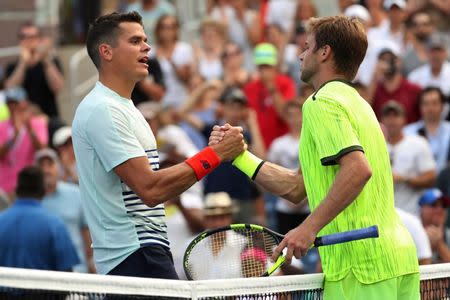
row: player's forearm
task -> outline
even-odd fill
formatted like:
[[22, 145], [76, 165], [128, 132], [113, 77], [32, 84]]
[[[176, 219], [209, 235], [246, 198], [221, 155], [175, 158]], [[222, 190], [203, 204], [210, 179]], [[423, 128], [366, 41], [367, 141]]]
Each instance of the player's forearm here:
[[415, 188], [429, 188], [434, 186], [436, 179], [436, 172], [434, 171], [428, 171], [416, 177], [406, 179], [406, 183]]
[[371, 176], [371, 170], [362, 152], [357, 152], [355, 151], [341, 158], [340, 169], [336, 175], [335, 180], [326, 197], [304, 222], [306, 226], [310, 227], [313, 231], [317, 233], [347, 207], [352, 203], [361, 192]]
[[294, 203], [300, 203], [306, 196], [306, 192], [302, 175], [295, 170], [291, 170], [266, 161], [259, 171], [255, 179], [255, 182], [271, 193], [284, 198]]

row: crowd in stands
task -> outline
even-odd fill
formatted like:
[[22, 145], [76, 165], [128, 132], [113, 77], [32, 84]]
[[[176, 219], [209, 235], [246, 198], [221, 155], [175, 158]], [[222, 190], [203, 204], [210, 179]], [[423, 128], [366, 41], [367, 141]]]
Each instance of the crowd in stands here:
[[[313, 0], [208, 0], [207, 12], [200, 24], [196, 40], [181, 40], [181, 27], [176, 8], [167, 0], [139, 0], [120, 7], [126, 11], [136, 11], [141, 14], [150, 45], [149, 75], [137, 84], [132, 95], [132, 100], [148, 122], [157, 138], [161, 168], [177, 164], [206, 146], [213, 125], [227, 123], [244, 128], [244, 135], [251, 151], [260, 157], [292, 169], [299, 168], [298, 145], [301, 132], [301, 105], [315, 90], [300, 81], [301, 64], [298, 56], [306, 48], [307, 20], [318, 15]], [[450, 198], [450, 0], [336, 0], [341, 13], [359, 19], [366, 28], [369, 46], [364, 60], [352, 84], [371, 105], [385, 135], [392, 167], [395, 201], [399, 214], [415, 240], [420, 264], [450, 262], [450, 219], [448, 215]], [[64, 85], [64, 75], [52, 41], [42, 34], [38, 26], [28, 23], [20, 27], [18, 37], [21, 50], [19, 57], [6, 66], [0, 94], [0, 211], [0, 265], [85, 272], [94, 272], [89, 232], [82, 211], [70, 126], [61, 121], [56, 99]], [[225, 161], [220, 167], [180, 196], [165, 203], [166, 221], [177, 271], [184, 277], [181, 264], [183, 253], [188, 242], [198, 233], [217, 224], [224, 225], [234, 222], [256, 223], [265, 225], [284, 234], [304, 220], [309, 212], [307, 202], [295, 205], [264, 192], [230, 163]], [[18, 253], [18, 258], [3, 255], [7, 244], [13, 247], [31, 247], [28, 238], [57, 233], [61, 245], [45, 245], [55, 248], [54, 260], [61, 256], [57, 252], [73, 253], [74, 258], [51, 264], [25, 262], [26, 251]], [[307, 256], [281, 272], [287, 274], [320, 272], [318, 253], [312, 250]], [[20, 219], [27, 218], [31, 221], [20, 225], [20, 235], [12, 236], [10, 230]], [[48, 223], [48, 231], [36, 230], [36, 222]], [[209, 210], [208, 203], [225, 206], [219, 212]], [[29, 183], [32, 177], [36, 184]]]

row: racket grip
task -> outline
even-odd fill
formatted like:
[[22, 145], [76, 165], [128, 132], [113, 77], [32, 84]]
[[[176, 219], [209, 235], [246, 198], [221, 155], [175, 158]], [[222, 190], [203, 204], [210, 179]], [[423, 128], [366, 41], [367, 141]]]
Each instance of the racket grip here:
[[369, 238], [374, 238], [379, 237], [378, 227], [375, 225], [370, 227], [354, 230], [333, 234], [327, 235], [320, 237], [316, 238], [314, 245], [316, 247], [341, 243], [357, 240]]

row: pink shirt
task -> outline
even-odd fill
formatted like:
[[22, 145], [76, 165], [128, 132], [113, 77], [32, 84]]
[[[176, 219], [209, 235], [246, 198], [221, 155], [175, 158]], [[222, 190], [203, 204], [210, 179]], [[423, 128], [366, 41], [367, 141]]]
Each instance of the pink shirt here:
[[[15, 143], [10, 149], [4, 158], [0, 159], [0, 188], [9, 193], [14, 191], [16, 187], [18, 173], [24, 168], [33, 164], [34, 156], [36, 151], [33, 146], [31, 137], [27, 129], [24, 127], [19, 134]], [[36, 117], [31, 119], [31, 125], [39, 141], [43, 144], [48, 144], [48, 132], [46, 119]], [[14, 136], [14, 128], [10, 120], [0, 122], [0, 145], [2, 145], [9, 141]]]

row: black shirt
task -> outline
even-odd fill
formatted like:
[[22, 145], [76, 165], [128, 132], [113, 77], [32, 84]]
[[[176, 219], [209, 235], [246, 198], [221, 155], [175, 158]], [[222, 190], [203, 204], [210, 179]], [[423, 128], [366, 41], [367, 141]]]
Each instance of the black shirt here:
[[[152, 77], [154, 82], [159, 85], [163, 87], [164, 87], [162, 70], [159, 63], [157, 59], [153, 58], [149, 58], [148, 63], [148, 68], [149, 76]], [[131, 98], [136, 106], [142, 102], [155, 100], [149, 97], [140, 87], [138, 82], [132, 92]]]
[[[39, 106], [43, 113], [47, 114], [50, 117], [55, 117], [59, 116], [58, 105], [57, 107], [56, 96], [50, 88], [47, 82], [47, 79], [45, 75], [44, 65], [41, 61], [35, 65], [27, 67], [24, 80], [22, 86], [26, 91], [28, 95], [28, 99]], [[18, 62], [13, 63], [8, 65], [6, 69], [6, 77], [10, 77], [14, 71], [16, 67]], [[61, 73], [62, 69], [60, 62], [57, 58], [53, 58], [53, 61]]]

